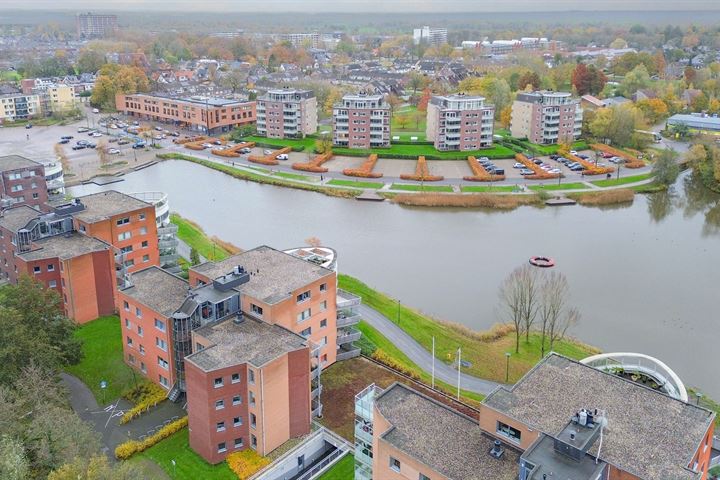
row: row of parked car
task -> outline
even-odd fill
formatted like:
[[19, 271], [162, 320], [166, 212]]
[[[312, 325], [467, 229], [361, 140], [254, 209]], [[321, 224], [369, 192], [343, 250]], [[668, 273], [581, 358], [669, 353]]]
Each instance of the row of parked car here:
[[504, 175], [505, 173], [504, 169], [497, 166], [487, 157], [480, 157], [477, 161], [485, 170], [488, 174], [493, 175]]
[[[543, 170], [551, 174], [560, 174], [561, 170], [546, 163], [540, 159], [532, 159], [533, 163], [539, 166]], [[513, 166], [514, 168], [519, 169], [519, 173], [524, 176], [533, 175], [535, 172], [527, 167], [527, 166], [517, 161]]]

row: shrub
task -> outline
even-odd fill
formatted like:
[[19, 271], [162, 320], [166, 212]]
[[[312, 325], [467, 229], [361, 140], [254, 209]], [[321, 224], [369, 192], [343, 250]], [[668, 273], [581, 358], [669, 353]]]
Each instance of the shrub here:
[[226, 457], [226, 461], [231, 470], [236, 474], [239, 480], [246, 480], [259, 471], [271, 463], [271, 459], [261, 456], [252, 449], [247, 449], [242, 451], [231, 453]]
[[408, 368], [404, 365], [396, 361], [396, 360], [381, 349], [377, 348], [372, 354], [372, 358], [377, 361], [385, 365], [390, 368], [406, 375], [414, 379], [419, 380], [420, 376], [414, 371]]
[[332, 151], [329, 151], [322, 154], [316, 156], [311, 162], [305, 163], [296, 163], [292, 164], [292, 168], [296, 170], [317, 173], [323, 173], [328, 172], [328, 168], [322, 166], [322, 164], [330, 160], [333, 155]]
[[363, 178], [379, 178], [383, 176], [383, 174], [372, 171], [376, 163], [378, 158], [378, 154], [371, 154], [365, 162], [357, 169], [344, 169], [343, 172], [344, 175]]
[[122, 396], [132, 402], [131, 398], [135, 398], [135, 405], [129, 410], [125, 412], [121, 419], [120, 423], [124, 424], [137, 417], [150, 408], [165, 400], [167, 396], [167, 392], [162, 388], [155, 384], [150, 382], [146, 382], [137, 386]]
[[635, 192], [630, 189], [615, 189], [596, 192], [574, 193], [566, 195], [569, 197], [575, 199], [579, 203], [585, 205], [611, 205], [631, 202], [633, 201]]
[[143, 451], [149, 448], [173, 434], [188, 426], [188, 417], [186, 416], [163, 427], [155, 434], [142, 440], [131, 440], [118, 445], [115, 450], [115, 455], [117, 459], [126, 460], [135, 454]]
[[419, 156], [417, 162], [416, 167], [415, 174], [412, 175], [408, 174], [401, 174], [400, 178], [404, 180], [425, 181], [440, 181], [444, 179], [444, 176], [430, 175], [429, 168], [425, 156]]
[[292, 147], [285, 147], [265, 156], [258, 156], [250, 155], [247, 159], [251, 162], [266, 165], [277, 165], [279, 162], [276, 157], [281, 154], [286, 154], [292, 151]]
[[463, 177], [464, 180], [469, 181], [482, 182], [501, 181], [505, 179], [505, 175], [501, 175], [489, 174], [487, 170], [483, 166], [479, 164], [474, 156], [468, 156], [467, 158], [468, 164], [473, 174], [472, 176], [467, 176]]
[[207, 137], [200, 135], [201, 136], [196, 136], [185, 138], [174, 138], [173, 143], [181, 145], [189, 143], [201, 141], [206, 139]]
[[412, 206], [445, 207], [487, 208], [512, 209], [522, 205], [528, 205], [538, 203], [539, 199], [537, 195], [504, 195], [484, 193], [472, 194], [421, 193], [416, 194], [399, 194], [393, 197], [392, 201], [399, 204]]

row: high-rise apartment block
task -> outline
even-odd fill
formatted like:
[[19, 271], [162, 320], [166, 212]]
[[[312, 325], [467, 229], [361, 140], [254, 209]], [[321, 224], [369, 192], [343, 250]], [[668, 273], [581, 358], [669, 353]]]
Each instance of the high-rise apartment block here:
[[462, 94], [444, 96], [433, 96], [428, 104], [427, 112], [426, 137], [428, 141], [432, 141], [437, 150], [474, 150], [492, 146], [493, 138], [494, 106], [485, 104], [485, 98], [481, 96], [470, 96]]
[[42, 114], [42, 107], [40, 95], [36, 94], [26, 94], [18, 92], [0, 95], [0, 123], [22, 120], [26, 120], [38, 117]]
[[580, 137], [582, 128], [582, 111], [579, 100], [572, 98], [570, 93], [564, 92], [541, 91], [523, 92], [518, 94], [512, 106], [511, 135], [517, 138], [527, 138], [531, 143], [541, 144], [570, 143]]
[[272, 138], [301, 138], [307, 135], [314, 134], [317, 130], [317, 100], [313, 91], [307, 90], [298, 90], [286, 88], [269, 91], [257, 99], [257, 134]]
[[103, 37], [113, 33], [117, 30], [117, 15], [85, 13], [87, 14], [78, 14], [76, 17], [76, 27], [77, 35], [82, 38], [94, 38]]
[[413, 29], [413, 42], [417, 45], [422, 43], [425, 44], [435, 46], [447, 43], [447, 28], [438, 28], [427, 26], [422, 26], [424, 27]]
[[361, 93], [359, 94], [345, 95], [340, 103], [333, 106], [333, 142], [335, 146], [360, 149], [381, 148], [386, 148], [390, 146], [390, 131], [391, 109], [383, 95]]

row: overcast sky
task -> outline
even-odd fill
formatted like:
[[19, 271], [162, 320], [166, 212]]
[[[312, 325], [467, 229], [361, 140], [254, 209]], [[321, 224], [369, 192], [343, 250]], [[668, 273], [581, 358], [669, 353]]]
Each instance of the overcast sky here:
[[212, 0], [208, 1], [186, 0], [0, 0], [0, 11], [4, 8], [22, 9], [65, 10], [69, 9], [84, 10], [162, 10], [243, 11], [267, 11], [268, 13], [293, 11], [312, 12], [332, 11], [337, 12], [370, 12], [374, 11], [391, 12], [422, 12], [437, 11], [444, 12], [471, 11], [475, 12], [490, 11], [523, 11], [578, 10], [720, 10], [720, 0], [261, 0]]

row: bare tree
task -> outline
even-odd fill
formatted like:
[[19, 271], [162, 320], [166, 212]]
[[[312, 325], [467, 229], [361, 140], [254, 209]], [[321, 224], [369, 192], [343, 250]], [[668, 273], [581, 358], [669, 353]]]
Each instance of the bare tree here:
[[580, 321], [581, 315], [578, 309], [573, 307], [566, 311], [564, 315], [560, 315], [556, 320], [548, 325], [548, 330], [547, 334], [550, 341], [549, 348], [552, 352], [555, 342], [564, 338], [566, 333], [569, 328], [575, 325]]
[[515, 327], [515, 353], [519, 353], [519, 339], [522, 333], [524, 325], [523, 320], [523, 316], [526, 294], [523, 284], [522, 277], [522, 267], [514, 269], [500, 286], [499, 295], [500, 304], [505, 316]]
[[521, 283], [521, 287], [524, 291], [524, 301], [522, 307], [522, 319], [524, 328], [524, 332], [526, 336], [526, 343], [529, 343], [529, 335], [537, 316], [539, 306], [540, 294], [540, 286], [538, 270], [528, 264], [526, 264], [519, 268], [520, 274], [519, 279]]
[[569, 291], [569, 286], [566, 278], [564, 274], [557, 272], [553, 272], [545, 276], [544, 280], [540, 288], [540, 304], [538, 312], [540, 317], [541, 325], [541, 356], [544, 357], [546, 341], [551, 324], [554, 327], [559, 325], [559, 320], [565, 308]]
[[65, 174], [70, 173], [70, 167], [69, 160], [64, 149], [63, 145], [58, 143], [54, 147], [54, 151], [58, 160], [59, 160], [62, 166]]
[[105, 169], [109, 164], [109, 156], [107, 150], [107, 142], [102, 140], [97, 143], [96, 148], [96, 152], [100, 162], [100, 166]]

